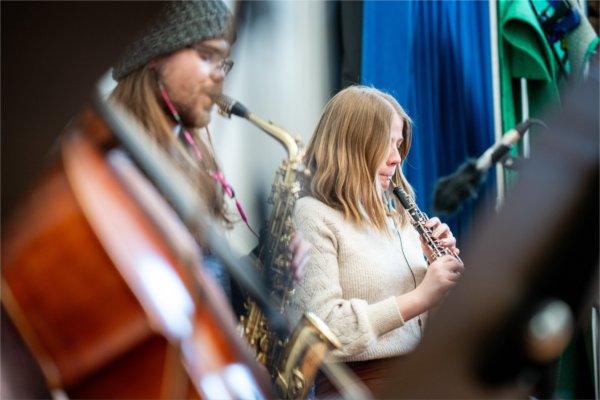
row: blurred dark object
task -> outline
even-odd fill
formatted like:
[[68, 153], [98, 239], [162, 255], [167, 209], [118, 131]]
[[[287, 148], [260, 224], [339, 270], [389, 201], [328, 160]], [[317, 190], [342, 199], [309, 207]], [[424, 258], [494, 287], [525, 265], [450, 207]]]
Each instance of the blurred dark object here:
[[599, 106], [598, 65], [592, 64], [588, 81], [566, 94], [563, 111], [549, 119], [548, 132], [537, 139], [535, 155], [524, 165], [517, 183], [500, 212], [480, 218], [474, 230], [474, 242], [463, 245], [466, 272], [460, 283], [431, 317], [421, 346], [412, 354], [399, 361], [391, 373], [404, 377], [402, 386], [391, 386], [380, 393], [375, 393], [376, 398], [525, 398], [529, 396], [552, 397], [552, 385], [541, 386], [549, 377], [548, 372], [564, 350], [574, 329], [581, 327], [582, 317], [590, 314], [598, 276], [599, 210]]
[[587, 2], [588, 14], [588, 19], [590, 22], [596, 33], [597, 35], [599, 31], [598, 29], [599, 25], [598, 23], [599, 19], [600, 7], [600, 1], [598, 0], [590, 0]]
[[84, 101], [88, 99], [95, 83], [117, 59], [125, 46], [159, 8], [162, 2], [131, 1], [127, 2], [65, 2], [47, 1], [31, 2], [3, 1], [1, 5], [2, 109], [1, 129], [2, 133], [2, 197], [1, 216], [3, 222], [41, 169], [47, 154], [70, 117], [79, 111]]
[[341, 54], [341, 88], [360, 83], [361, 71], [362, 37], [363, 5], [363, 1], [339, 1]]
[[[2, 134], [1, 167], [1, 220], [3, 225], [12, 211], [40, 173], [56, 140], [71, 116], [76, 114], [90, 94], [96, 82], [109, 68], [133, 36], [160, 7], [160, 2], [56, 2], [50, 1], [30, 2], [2, 1], [1, 6], [2, 107], [1, 130]], [[49, 396], [39, 368], [17, 334], [2, 308], [2, 361], [1, 398], [45, 398]]]

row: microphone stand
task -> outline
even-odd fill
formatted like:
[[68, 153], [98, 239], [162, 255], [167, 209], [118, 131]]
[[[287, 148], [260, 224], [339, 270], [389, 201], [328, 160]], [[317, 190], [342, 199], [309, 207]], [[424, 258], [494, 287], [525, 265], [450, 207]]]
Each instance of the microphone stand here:
[[517, 162], [515, 158], [508, 158], [508, 153], [512, 145], [519, 141], [532, 124], [538, 124], [546, 128], [545, 122], [534, 118], [523, 121], [514, 128], [505, 133], [502, 139], [488, 149], [477, 159], [469, 158], [452, 174], [438, 179], [434, 192], [434, 196], [433, 207], [435, 211], [448, 215], [454, 214], [460, 207], [462, 202], [468, 198], [475, 199], [479, 188], [484, 181], [488, 170], [497, 162], [501, 162], [508, 168], [517, 169], [521, 163]]

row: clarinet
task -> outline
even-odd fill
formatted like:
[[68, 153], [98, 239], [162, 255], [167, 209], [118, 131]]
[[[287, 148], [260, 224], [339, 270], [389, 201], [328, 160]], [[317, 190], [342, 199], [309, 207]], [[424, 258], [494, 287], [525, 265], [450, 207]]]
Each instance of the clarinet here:
[[450, 255], [456, 258], [462, 265], [462, 260], [448, 248], [442, 246], [438, 239], [435, 238], [432, 234], [433, 230], [425, 225], [429, 217], [419, 209], [416, 203], [402, 187], [396, 186], [392, 179], [388, 179], [394, 188], [393, 191], [394, 195], [398, 198], [403, 207], [408, 213], [413, 226], [424, 240], [426, 244], [431, 251], [430, 263], [445, 255]]

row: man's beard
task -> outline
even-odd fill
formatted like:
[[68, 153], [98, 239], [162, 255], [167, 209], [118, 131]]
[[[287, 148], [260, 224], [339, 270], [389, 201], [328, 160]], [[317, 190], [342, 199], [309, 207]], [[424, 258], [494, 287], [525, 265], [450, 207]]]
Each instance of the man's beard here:
[[201, 109], [200, 111], [196, 111], [184, 109], [180, 115], [182, 122], [186, 127], [193, 128], [202, 128], [206, 126], [210, 121], [210, 110]]
[[[172, 102], [175, 109], [179, 115], [181, 122], [185, 127], [192, 129], [205, 127], [210, 121], [210, 110], [201, 109], [197, 111], [192, 107], [188, 107], [180, 103]], [[170, 116], [173, 122], [177, 123], [167, 105], [163, 103], [163, 109], [166, 114]]]

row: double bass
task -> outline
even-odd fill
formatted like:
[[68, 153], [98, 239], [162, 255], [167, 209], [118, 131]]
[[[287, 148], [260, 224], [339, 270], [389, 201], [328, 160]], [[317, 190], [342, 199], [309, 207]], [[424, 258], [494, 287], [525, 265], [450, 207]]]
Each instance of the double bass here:
[[[62, 136], [59, 154], [12, 216], [4, 230], [2, 245], [2, 305], [39, 366], [53, 397], [96, 398], [266, 398], [274, 395], [267, 373], [256, 362], [236, 331], [235, 320], [229, 304], [217, 283], [203, 271], [201, 251], [195, 236], [184, 222], [193, 217], [181, 215], [163, 199], [164, 192], [155, 187], [151, 171], [141, 169], [122, 148], [128, 148], [122, 137], [115, 136], [114, 121], [121, 118], [96, 94], [94, 105], [88, 106], [66, 129]], [[191, 215], [202, 218], [202, 205], [166, 157], [161, 157], [158, 149], [146, 148], [144, 144], [135, 151], [147, 155], [146, 166], [154, 163], [169, 176], [170, 191], [182, 191], [181, 203]], [[207, 227], [205, 221], [195, 227]]]

